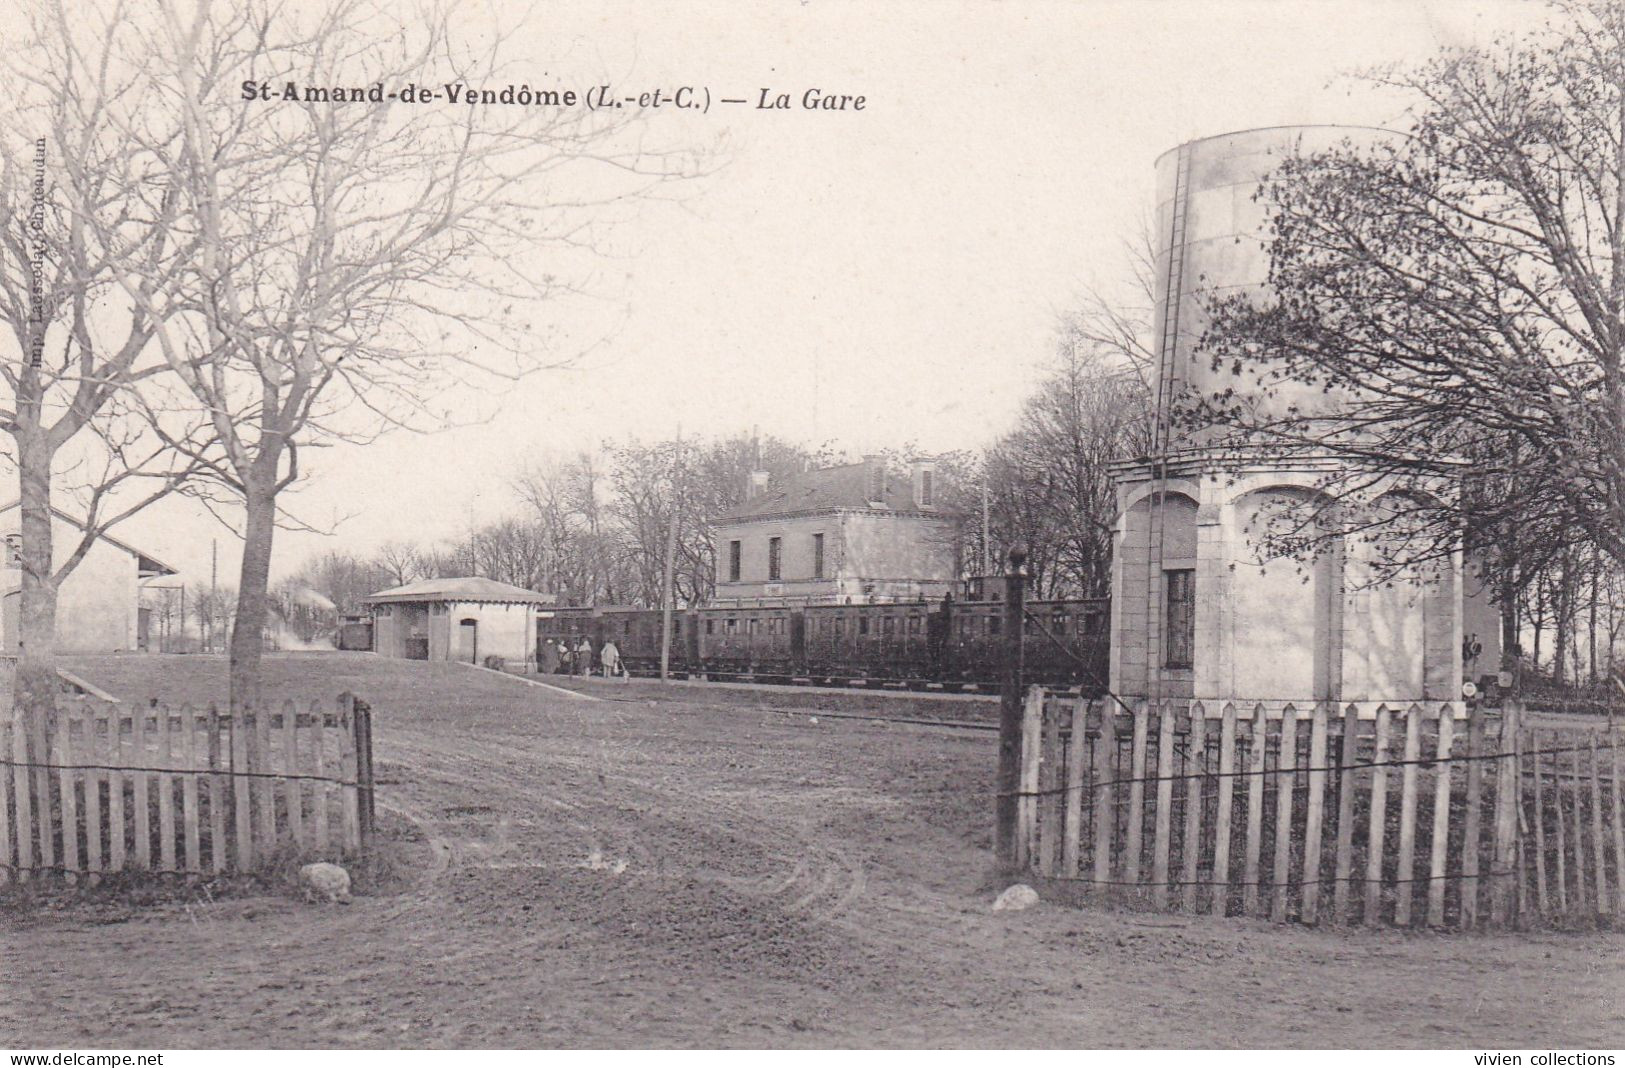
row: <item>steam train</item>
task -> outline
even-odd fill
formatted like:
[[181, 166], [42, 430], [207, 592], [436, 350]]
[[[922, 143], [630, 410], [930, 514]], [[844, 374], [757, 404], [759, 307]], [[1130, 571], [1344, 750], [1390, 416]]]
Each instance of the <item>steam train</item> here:
[[[706, 606], [673, 613], [669, 666], [673, 676], [726, 680], [982, 690], [997, 687], [1002, 677], [1006, 643], [1003, 603], [993, 600], [949, 598], [936, 602], [806, 605]], [[1023, 650], [1026, 680], [1098, 696], [1106, 687], [1109, 616], [1109, 599], [1027, 601]], [[659, 610], [602, 607], [553, 609], [537, 621], [537, 664], [545, 663], [544, 644], [562, 642], [574, 649], [585, 635], [596, 653], [606, 640], [613, 639], [630, 674], [659, 675], [662, 615]]]

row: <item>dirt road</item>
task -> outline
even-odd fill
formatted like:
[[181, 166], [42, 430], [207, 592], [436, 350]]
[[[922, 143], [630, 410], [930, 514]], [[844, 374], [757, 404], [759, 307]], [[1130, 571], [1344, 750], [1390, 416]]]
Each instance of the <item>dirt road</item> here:
[[[373, 701], [381, 803], [401, 827], [421, 828], [403, 885], [342, 908], [271, 896], [117, 914], [9, 912], [4, 916], [0, 1044], [38, 1046], [556, 1046], [703, 1045], [1592, 1047], [1625, 1045], [1625, 939], [1617, 934], [1457, 937], [1284, 929], [1247, 921], [1138, 916], [1044, 905], [1024, 913], [992, 914], [988, 855], [993, 738], [966, 731], [787, 715], [709, 703], [703, 690], [650, 700], [637, 686], [588, 685], [610, 701], [585, 701], [455, 665], [392, 663], [358, 656], [273, 660], [272, 691], [354, 689]], [[117, 693], [193, 700], [218, 694], [225, 668], [216, 662], [124, 659], [78, 663], [74, 669]]]

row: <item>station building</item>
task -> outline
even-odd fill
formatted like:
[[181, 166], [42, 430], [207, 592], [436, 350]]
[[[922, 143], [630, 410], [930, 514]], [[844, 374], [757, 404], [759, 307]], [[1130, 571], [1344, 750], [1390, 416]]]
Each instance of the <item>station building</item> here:
[[[66, 653], [102, 653], [144, 651], [150, 647], [151, 610], [141, 605], [146, 582], [176, 575], [176, 570], [150, 554], [106, 532], [99, 534], [76, 566], [59, 585], [57, 597], [57, 650]], [[0, 504], [0, 535], [3, 539], [3, 551], [0, 555], [0, 644], [8, 655], [20, 651], [21, 534], [19, 501]], [[66, 512], [52, 508], [53, 567], [60, 568], [81, 542], [86, 530], [84, 521]]]
[[934, 461], [913, 460], [906, 471], [891, 470], [880, 456], [868, 456], [860, 463], [803, 471], [771, 484], [766, 472], [753, 472], [744, 502], [712, 521], [716, 574], [712, 604], [721, 606], [755, 604], [861, 604], [939, 599], [952, 589], [959, 572], [959, 513], [941, 505]]
[[374, 593], [365, 599], [373, 618], [373, 649], [378, 655], [396, 658], [480, 663], [493, 656], [515, 664], [525, 664], [535, 655], [538, 616], [548, 616], [556, 597], [478, 576], [422, 580]]

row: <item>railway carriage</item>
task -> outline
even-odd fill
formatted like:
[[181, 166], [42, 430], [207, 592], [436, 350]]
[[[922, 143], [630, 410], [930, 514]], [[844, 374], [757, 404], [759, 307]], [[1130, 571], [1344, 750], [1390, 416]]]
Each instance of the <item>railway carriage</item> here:
[[[702, 608], [695, 612], [700, 670], [711, 676], [765, 676], [789, 678], [794, 676], [796, 664], [792, 646], [800, 640], [801, 610], [786, 606], [764, 607]], [[792, 633], [793, 622], [797, 629]]]
[[536, 664], [544, 663], [543, 645], [548, 642], [558, 643], [562, 641], [569, 649], [574, 650], [583, 636], [589, 637], [595, 654], [602, 644], [599, 623], [599, 609], [587, 607], [561, 607], [538, 612], [536, 638]]
[[[1003, 605], [995, 600], [945, 600], [938, 602], [908, 602], [855, 605], [766, 605], [686, 609], [673, 613], [670, 670], [675, 675], [784, 680], [801, 679], [899, 685], [993, 688], [1002, 681], [1006, 643]], [[1056, 687], [1076, 687], [1091, 695], [1105, 691], [1107, 667], [1109, 600], [1028, 601], [1023, 641], [1026, 680]], [[543, 642], [563, 640], [572, 650], [585, 635], [596, 653], [612, 637], [630, 674], [659, 674], [662, 614], [658, 609], [604, 608], [560, 608], [538, 619], [538, 658]]]
[[934, 679], [938, 652], [931, 639], [935, 630], [932, 607], [924, 602], [854, 606], [812, 606], [804, 609], [804, 645], [801, 670], [808, 677], [830, 679], [881, 679], [891, 681], [922, 681]]
[[[657, 609], [605, 608], [602, 617], [604, 637], [613, 637], [628, 672], [632, 674], [659, 674], [663, 613]], [[672, 614], [672, 636], [669, 649], [669, 668], [674, 674], [685, 675], [695, 671], [699, 659], [695, 641], [694, 615], [693, 611], [677, 611]]]

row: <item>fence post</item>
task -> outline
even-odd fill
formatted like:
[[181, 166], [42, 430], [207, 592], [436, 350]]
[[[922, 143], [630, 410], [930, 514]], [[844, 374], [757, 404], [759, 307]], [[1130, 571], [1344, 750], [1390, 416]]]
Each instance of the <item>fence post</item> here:
[[1038, 867], [1038, 828], [1043, 719], [1043, 690], [1034, 686], [1027, 695], [1023, 710], [1023, 719], [1021, 743], [1021, 774], [1019, 782], [1017, 833], [1015, 862], [1018, 869], [1025, 870]]
[[0, 713], [0, 887], [8, 885], [12, 879], [12, 843], [10, 825], [10, 777], [17, 769], [9, 767], [11, 722]]
[[33, 842], [34, 828], [28, 747], [28, 713], [20, 708], [14, 711], [11, 732], [11, 755], [13, 767], [18, 882], [27, 882], [33, 870]]
[[[1460, 907], [1461, 925], [1465, 930], [1477, 926], [1479, 914], [1479, 886], [1483, 775], [1483, 762], [1478, 759], [1484, 752], [1485, 716], [1483, 708], [1473, 704], [1468, 711], [1466, 808], [1464, 818], [1461, 903]], [[1540, 807], [1539, 762], [1536, 758], [1536, 818], [1539, 829]], [[1544, 848], [1536, 858], [1541, 866], [1538, 870], [1544, 871]]]
[[1019, 865], [1017, 840], [1018, 796], [1021, 773], [1020, 748], [1023, 722], [1022, 651], [1023, 600], [1024, 590], [1021, 569], [1026, 554], [1020, 549], [1012, 549], [1009, 554], [1010, 568], [1006, 575], [1003, 625], [1005, 632], [1005, 659], [1002, 683], [996, 797], [995, 853], [998, 867], [1005, 872], [1015, 871]]
[[359, 791], [360, 786], [357, 744], [358, 739], [354, 724], [354, 696], [345, 692], [339, 698], [339, 736], [341, 781], [341, 802], [343, 818], [342, 848], [347, 852], [353, 852], [361, 847]]
[[1509, 921], [1509, 900], [1515, 874], [1513, 867], [1515, 798], [1520, 785], [1514, 746], [1519, 717], [1520, 704], [1513, 700], [1507, 702], [1504, 710], [1498, 747], [1493, 866], [1491, 878], [1492, 894], [1492, 922], [1499, 925]]
[[371, 839], [375, 820], [374, 781], [372, 743], [372, 721], [370, 705], [352, 694], [346, 694], [345, 698], [350, 704], [355, 742], [358, 801], [358, 818], [360, 835], [363, 845]]

